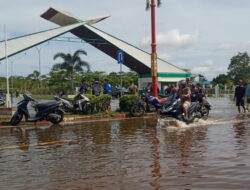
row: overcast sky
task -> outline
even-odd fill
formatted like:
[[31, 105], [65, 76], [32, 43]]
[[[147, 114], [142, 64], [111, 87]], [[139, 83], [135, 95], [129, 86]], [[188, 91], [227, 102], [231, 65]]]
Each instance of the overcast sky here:
[[[249, 9], [250, 5], [250, 0], [162, 0], [162, 6], [157, 9], [157, 26], [158, 56], [178, 66], [189, 69], [194, 73], [198, 73], [203, 74], [210, 79], [221, 73], [225, 73], [230, 62], [230, 58], [240, 52], [250, 50], [250, 13]], [[4, 40], [4, 24], [7, 24], [7, 33], [9, 38], [15, 37], [57, 27], [55, 24], [41, 18], [40, 15], [50, 7], [66, 11], [71, 13], [77, 17], [83, 19], [106, 15], [112, 16], [94, 26], [121, 39], [150, 52], [150, 12], [145, 12], [145, 6], [146, 0], [56, 0], [0, 0], [1, 7], [0, 16], [0, 40]], [[59, 62], [53, 60], [53, 55], [58, 52], [71, 53], [79, 49], [83, 49], [87, 51], [88, 55], [82, 58], [90, 63], [92, 71], [99, 70], [109, 72], [119, 70], [119, 65], [105, 54], [85, 43], [78, 43], [58, 42], [52, 41], [48, 44], [46, 43], [37, 47], [41, 49], [42, 74], [48, 73], [54, 63]], [[36, 48], [33, 48], [10, 58], [10, 62], [14, 64], [13, 71], [14, 75], [26, 75], [38, 69], [38, 52]], [[0, 76], [5, 76], [5, 63], [3, 60], [0, 69]], [[63, 36], [70, 36], [70, 34], [66, 34]]]

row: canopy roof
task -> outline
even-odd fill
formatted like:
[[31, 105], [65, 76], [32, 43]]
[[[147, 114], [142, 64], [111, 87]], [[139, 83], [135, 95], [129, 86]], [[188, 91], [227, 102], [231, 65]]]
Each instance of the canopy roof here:
[[[140, 74], [147, 74], [151, 73], [151, 55], [148, 53], [134, 46], [111, 35], [97, 28], [89, 25], [95, 23], [95, 21], [89, 20], [90, 21], [75, 29], [71, 30], [71, 33], [82, 39], [95, 39], [108, 42], [101, 44], [90, 44], [115, 59], [117, 59], [117, 51], [121, 49], [124, 51], [124, 65]], [[49, 8], [46, 12], [41, 15], [41, 17], [52, 22], [61, 26], [80, 22], [81, 20], [72, 16], [68, 13], [54, 9], [55, 8]], [[158, 58], [158, 72], [167, 73], [174, 73], [183, 74], [184, 78], [187, 72], [163, 60]], [[97, 20], [100, 21], [108, 17], [102, 17]], [[89, 41], [84, 40], [87, 42]]]
[[11, 39], [8, 39], [7, 42], [6, 49], [7, 51], [5, 53], [5, 41], [1, 41], [0, 44], [0, 60], [5, 59], [5, 55], [7, 55], [9, 57], [25, 50], [35, 46], [65, 33], [82, 25], [85, 22], [76, 22], [78, 23], [71, 24], [66, 26], [60, 27], [54, 29], [42, 31], [40, 32], [27, 35]]

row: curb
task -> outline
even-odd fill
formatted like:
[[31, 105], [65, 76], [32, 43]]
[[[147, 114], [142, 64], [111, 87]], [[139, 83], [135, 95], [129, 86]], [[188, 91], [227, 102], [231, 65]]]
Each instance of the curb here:
[[[132, 117], [128, 114], [124, 113], [117, 113], [115, 114], [108, 114], [88, 115], [66, 115], [64, 118], [63, 122], [62, 122], [59, 124], [63, 126], [66, 125], [71, 125], [83, 123], [88, 122], [100, 121], [117, 120], [121, 119], [125, 119], [144, 118], [155, 117], [158, 115], [155, 113], [144, 113], [146, 114], [142, 117]], [[31, 122], [27, 122], [23, 121], [19, 124], [21, 125], [34, 126], [46, 126], [52, 124], [48, 121], [43, 120], [44, 121]], [[14, 127], [10, 125], [9, 121], [11, 117], [1, 117], [0, 115], [0, 127], [4, 127], [9, 126]]]

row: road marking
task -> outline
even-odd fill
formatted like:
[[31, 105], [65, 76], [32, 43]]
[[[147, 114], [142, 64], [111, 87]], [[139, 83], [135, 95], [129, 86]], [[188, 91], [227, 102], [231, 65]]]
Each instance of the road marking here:
[[0, 150], [6, 150], [13, 149], [17, 149], [21, 148], [19, 149], [26, 148], [32, 146], [43, 146], [56, 144], [60, 144], [70, 142], [73, 140], [59, 140], [57, 141], [41, 142], [39, 143], [29, 144], [15, 145], [3, 147], [0, 147]]

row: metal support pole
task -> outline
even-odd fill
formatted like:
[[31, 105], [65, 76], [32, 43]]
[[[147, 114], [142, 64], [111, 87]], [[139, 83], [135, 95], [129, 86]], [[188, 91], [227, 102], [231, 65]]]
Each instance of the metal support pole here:
[[11, 61], [11, 87], [13, 91], [13, 61]]
[[158, 87], [157, 70], [157, 61], [156, 44], [156, 31], [155, 14], [155, 6], [156, 8], [155, 0], [151, 0], [151, 26], [152, 42], [151, 47], [152, 45], [151, 63], [151, 70], [152, 82], [153, 96], [156, 97], [158, 96]]
[[5, 41], [5, 52], [6, 68], [6, 86], [7, 90], [6, 99], [6, 107], [8, 108], [12, 106], [11, 103], [10, 95], [9, 90], [9, 72], [8, 63], [7, 48], [7, 38], [6, 29], [6, 25], [4, 25]]
[[121, 97], [123, 95], [122, 84], [122, 64], [120, 64], [120, 76], [121, 82], [120, 80], [121, 90]]
[[38, 50], [39, 54], [38, 52], [39, 56], [39, 72], [41, 76], [41, 62], [40, 53], [41, 49]]
[[45, 47], [49, 45], [49, 41], [47, 44], [38, 48], [37, 46], [36, 49], [38, 51], [39, 63], [39, 71], [40, 75], [42, 75], [41, 64], [41, 50]]

